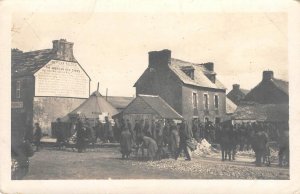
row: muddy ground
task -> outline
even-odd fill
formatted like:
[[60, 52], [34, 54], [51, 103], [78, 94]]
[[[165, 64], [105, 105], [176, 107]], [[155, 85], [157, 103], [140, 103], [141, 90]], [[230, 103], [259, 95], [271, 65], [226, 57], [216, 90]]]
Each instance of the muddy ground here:
[[279, 168], [276, 163], [272, 163], [270, 167], [257, 167], [253, 164], [254, 159], [252, 155], [238, 154], [235, 161], [228, 161], [222, 162], [220, 159], [220, 154], [217, 152], [213, 154], [205, 156], [194, 156], [192, 161], [185, 161], [184, 158], [180, 158], [176, 161], [173, 159], [164, 159], [160, 161], [149, 162], [145, 161], [138, 161], [134, 159], [125, 160], [121, 160], [120, 156], [119, 147], [116, 146], [112, 147], [108, 147], [89, 149], [84, 153], [78, 153], [71, 149], [59, 150], [49, 147], [45, 147], [34, 155], [30, 160], [30, 169], [25, 179], [30, 180], [78, 179], [289, 179], [289, 168]]

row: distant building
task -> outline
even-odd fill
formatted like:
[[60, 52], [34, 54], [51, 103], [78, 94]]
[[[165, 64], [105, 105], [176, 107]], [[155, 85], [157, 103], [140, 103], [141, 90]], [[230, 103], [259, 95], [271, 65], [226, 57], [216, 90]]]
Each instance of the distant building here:
[[238, 107], [234, 113], [232, 117], [234, 123], [249, 122], [260, 122], [279, 123], [283, 123], [287, 124], [289, 120], [289, 101], [288, 82], [274, 78], [274, 74], [273, 71], [264, 71], [262, 81], [248, 93], [245, 97], [243, 101], [241, 101]]
[[155, 51], [149, 52], [149, 62], [148, 67], [134, 85], [136, 88], [136, 95], [142, 94], [153, 95], [158, 95], [165, 101], [175, 110], [187, 120], [190, 121], [194, 118], [199, 118], [203, 123], [206, 119], [217, 123], [222, 121], [226, 116], [226, 89], [222, 83], [217, 79], [216, 72], [214, 72], [214, 64], [212, 63], [197, 64], [176, 59], [171, 57], [171, 50], [163, 50], [161, 51]]
[[261, 82], [255, 87], [245, 96], [244, 101], [260, 103], [261, 104], [276, 104], [289, 103], [289, 83], [286, 81], [278, 79], [275, 78], [274, 75], [273, 71], [264, 71], [263, 74], [263, 78]]
[[240, 101], [244, 99], [246, 95], [249, 91], [249, 90], [244, 89], [240, 88], [240, 85], [238, 84], [233, 84], [233, 88], [232, 89], [227, 95], [228, 98], [237, 105], [241, 102]]
[[64, 39], [54, 40], [52, 49], [48, 49], [26, 52], [21, 51], [17, 49], [12, 49], [11, 82], [12, 118], [12, 123], [18, 120], [24, 120], [20, 123], [24, 128], [24, 122], [39, 122], [44, 134], [45, 133], [50, 133], [51, 124], [57, 117], [61, 117], [65, 115], [81, 104], [85, 99], [89, 97], [90, 91], [90, 83], [91, 79], [73, 55], [73, 43], [68, 42]]
[[120, 112], [126, 108], [127, 106], [134, 98], [132, 97], [115, 96], [114, 96], [106, 96], [107, 100], [112, 106], [118, 110], [118, 112]]

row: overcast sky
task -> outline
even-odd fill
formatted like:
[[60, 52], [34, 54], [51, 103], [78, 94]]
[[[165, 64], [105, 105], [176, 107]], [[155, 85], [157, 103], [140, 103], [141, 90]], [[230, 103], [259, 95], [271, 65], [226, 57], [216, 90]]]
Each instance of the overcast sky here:
[[262, 78], [262, 70], [273, 70], [275, 77], [288, 81], [287, 19], [287, 15], [283, 13], [211, 13], [181, 13], [176, 13], [103, 13], [45, 14], [30, 13], [26, 14], [15, 14], [12, 21], [12, 47], [27, 51], [52, 48], [52, 40], [64, 38], [74, 43], [74, 56], [90, 76], [92, 80], [91, 91], [96, 89], [97, 82], [100, 82], [100, 91], [103, 95], [108, 87], [109, 95], [124, 96], [131, 96], [135, 94], [133, 85], [146, 68], [148, 64], [148, 52], [154, 50], [171, 49], [172, 57], [196, 63], [214, 62], [217, 76], [230, 91], [233, 83], [239, 83], [243, 89], [252, 89]]

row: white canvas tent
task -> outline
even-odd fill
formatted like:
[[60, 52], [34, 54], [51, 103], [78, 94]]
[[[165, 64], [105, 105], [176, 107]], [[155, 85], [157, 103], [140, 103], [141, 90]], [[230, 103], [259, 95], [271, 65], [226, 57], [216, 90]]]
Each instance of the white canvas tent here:
[[107, 101], [106, 100], [98, 91], [94, 91], [91, 96], [78, 107], [68, 114], [69, 115], [80, 114], [84, 115], [86, 118], [91, 119], [99, 118], [99, 115], [106, 115], [111, 118], [114, 115], [118, 113], [118, 111]]

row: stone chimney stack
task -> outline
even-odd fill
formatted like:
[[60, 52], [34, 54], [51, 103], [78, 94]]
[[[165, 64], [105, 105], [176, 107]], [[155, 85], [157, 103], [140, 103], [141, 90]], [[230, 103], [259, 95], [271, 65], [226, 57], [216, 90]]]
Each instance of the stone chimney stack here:
[[238, 84], [233, 84], [233, 90], [239, 90], [240, 89], [240, 85]]
[[57, 60], [58, 59], [68, 61], [73, 61], [75, 60], [73, 54], [73, 45], [74, 43], [66, 41], [66, 39], [61, 39], [59, 40], [53, 40], [53, 49], [51, 49], [55, 52]]
[[263, 81], [267, 81], [273, 79], [274, 78], [274, 74], [273, 71], [268, 71], [270, 70], [266, 71], [263, 71]]
[[170, 62], [171, 58], [171, 51], [167, 49], [163, 49], [165, 50], [157, 51], [151, 51], [148, 53], [149, 57], [149, 62], [148, 66], [151, 68], [157, 69], [160, 68], [166, 68]]

